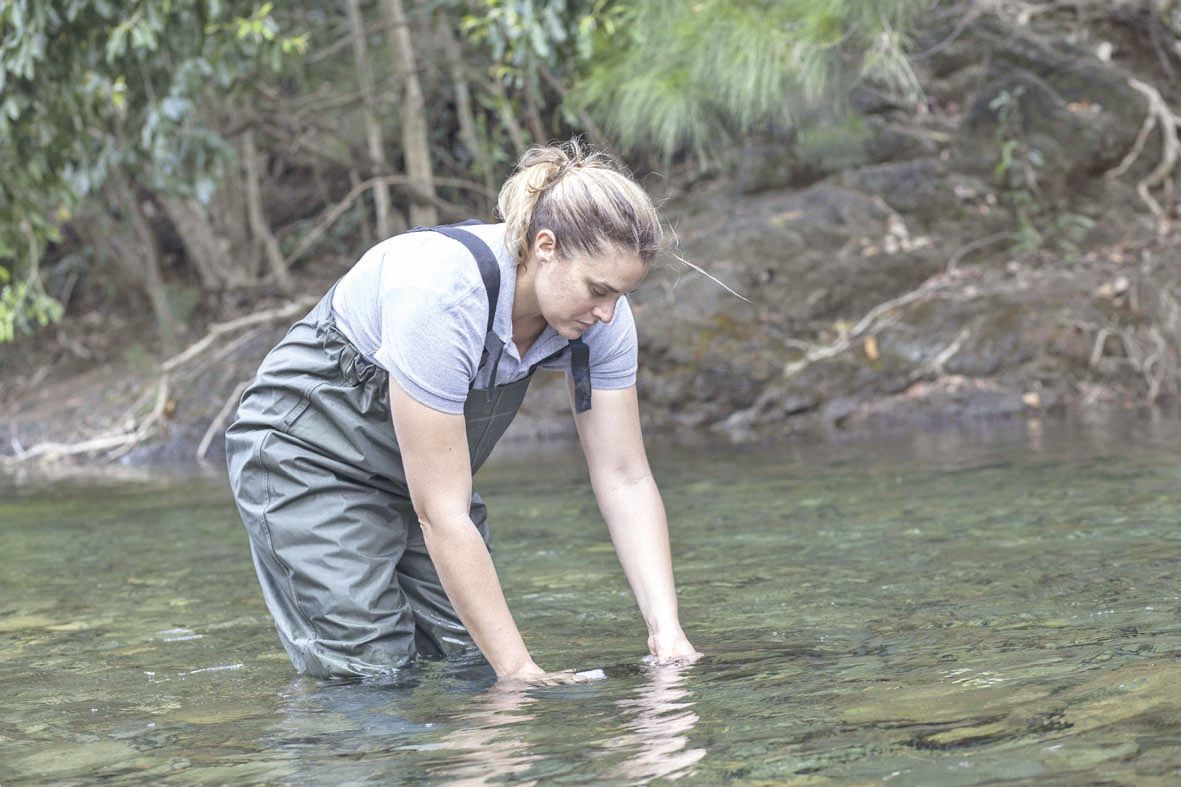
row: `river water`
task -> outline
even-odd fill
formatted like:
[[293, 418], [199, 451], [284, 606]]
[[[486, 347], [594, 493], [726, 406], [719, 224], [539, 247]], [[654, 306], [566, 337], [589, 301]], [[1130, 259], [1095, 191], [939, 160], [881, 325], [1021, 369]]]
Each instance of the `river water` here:
[[291, 783], [639, 783], [681, 779], [692, 784], [1175, 784], [1181, 782], [1181, 424], [1143, 422], [1094, 426], [1034, 426], [985, 441], [952, 433], [870, 444], [653, 451], [653, 463], [670, 511], [684, 625], [705, 659], [690, 668], [651, 668], [640, 663], [646, 639], [575, 454], [558, 450], [530, 459], [495, 460], [477, 480], [491, 509], [496, 560], [510, 604], [538, 662], [547, 668], [604, 669], [607, 679], [588, 684], [514, 691], [497, 687], [481, 662], [424, 662], [383, 683], [319, 683], [293, 676], [260, 600], [241, 527], [223, 483], [211, 480], [0, 486], [0, 782]]

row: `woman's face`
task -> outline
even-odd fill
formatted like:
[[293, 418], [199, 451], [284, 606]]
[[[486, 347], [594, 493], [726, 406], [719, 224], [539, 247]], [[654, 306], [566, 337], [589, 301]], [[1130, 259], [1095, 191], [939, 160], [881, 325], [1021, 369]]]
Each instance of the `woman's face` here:
[[609, 323], [613, 320], [615, 309], [620, 296], [636, 289], [646, 274], [646, 266], [637, 255], [630, 253], [610, 252], [595, 256], [575, 255], [559, 258], [554, 255], [539, 256], [535, 288], [538, 305], [545, 321], [566, 339], [576, 339], [597, 322]]

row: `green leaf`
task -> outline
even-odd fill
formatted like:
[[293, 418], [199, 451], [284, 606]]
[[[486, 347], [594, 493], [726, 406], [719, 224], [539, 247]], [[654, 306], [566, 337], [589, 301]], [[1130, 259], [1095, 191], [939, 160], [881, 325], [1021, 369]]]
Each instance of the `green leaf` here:
[[105, 51], [106, 61], [112, 63], [126, 52], [127, 38], [129, 29], [128, 23], [124, 22], [116, 26], [112, 31], [106, 45]]

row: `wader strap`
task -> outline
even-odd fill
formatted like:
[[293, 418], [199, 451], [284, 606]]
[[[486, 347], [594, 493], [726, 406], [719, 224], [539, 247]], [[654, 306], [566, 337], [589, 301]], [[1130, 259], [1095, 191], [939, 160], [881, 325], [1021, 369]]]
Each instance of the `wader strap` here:
[[[470, 219], [455, 224], [430, 227], [414, 227], [410, 232], [429, 231], [438, 232], [464, 245], [476, 260], [484, 283], [489, 303], [489, 310], [485, 343], [486, 362], [491, 364], [489, 384], [487, 391], [488, 401], [492, 401], [496, 380], [496, 376], [504, 345], [492, 330], [500, 288], [500, 276], [499, 265], [494, 254], [485, 242], [475, 235], [460, 228], [466, 225], [479, 224], [478, 220]], [[592, 388], [589, 367], [589, 348], [579, 339], [570, 340], [568, 348], [571, 352], [571, 369], [575, 387], [575, 411], [580, 413], [590, 409]], [[530, 373], [537, 367], [536, 363]]]
[[557, 358], [569, 350], [571, 356], [571, 371], [574, 382], [575, 413], [581, 413], [591, 409], [591, 397], [592, 389], [589, 365], [589, 349], [579, 337], [569, 341], [567, 347], [552, 354], [533, 364], [529, 373], [533, 374], [540, 365]]
[[464, 245], [476, 260], [485, 286], [489, 305], [487, 332], [492, 334], [495, 314], [500, 288], [500, 273], [498, 261], [490, 248], [478, 236], [459, 228], [462, 226], [480, 223], [473, 218], [456, 224], [414, 228], [409, 232], [429, 231], [438, 232]]
[[493, 401], [496, 376], [500, 360], [503, 353], [503, 344], [493, 330], [494, 319], [499, 295], [500, 283], [499, 265], [491, 249], [480, 238], [460, 228], [465, 225], [478, 224], [478, 220], [470, 219], [456, 224], [413, 228], [410, 232], [428, 231], [437, 232], [462, 244], [476, 260], [486, 291], [488, 302], [488, 312], [487, 325], [484, 347], [484, 358], [481, 364], [490, 363], [491, 367], [486, 397], [488, 402]]
[[569, 346], [571, 353], [571, 369], [574, 382], [575, 402], [575, 413], [581, 413], [591, 409], [591, 399], [592, 389], [589, 365], [589, 349], [582, 340], [578, 338], [570, 341]]

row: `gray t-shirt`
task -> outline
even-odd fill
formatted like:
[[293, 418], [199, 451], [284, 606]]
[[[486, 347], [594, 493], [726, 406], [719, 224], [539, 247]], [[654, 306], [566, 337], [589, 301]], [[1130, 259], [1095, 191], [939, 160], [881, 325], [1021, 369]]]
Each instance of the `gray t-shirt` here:
[[[462, 244], [437, 232], [416, 232], [396, 236], [373, 246], [339, 282], [332, 301], [338, 327], [360, 352], [392, 375], [398, 384], [417, 401], [442, 412], [461, 414], [470, 388], [487, 389], [490, 363], [477, 373], [484, 348], [488, 310], [487, 294], [475, 259]], [[492, 329], [505, 345], [495, 384], [502, 385], [524, 378], [533, 365], [567, 346], [568, 341], [548, 326], [521, 359], [512, 338], [511, 318], [516, 282], [516, 262], [505, 244], [505, 224], [464, 226], [488, 245], [498, 260], [502, 282]], [[612, 322], [590, 327], [581, 337], [589, 349], [592, 387], [600, 390], [628, 388], [636, 382], [637, 348], [635, 324], [625, 296], [620, 297]], [[570, 353], [542, 363], [541, 368], [570, 372]]]

